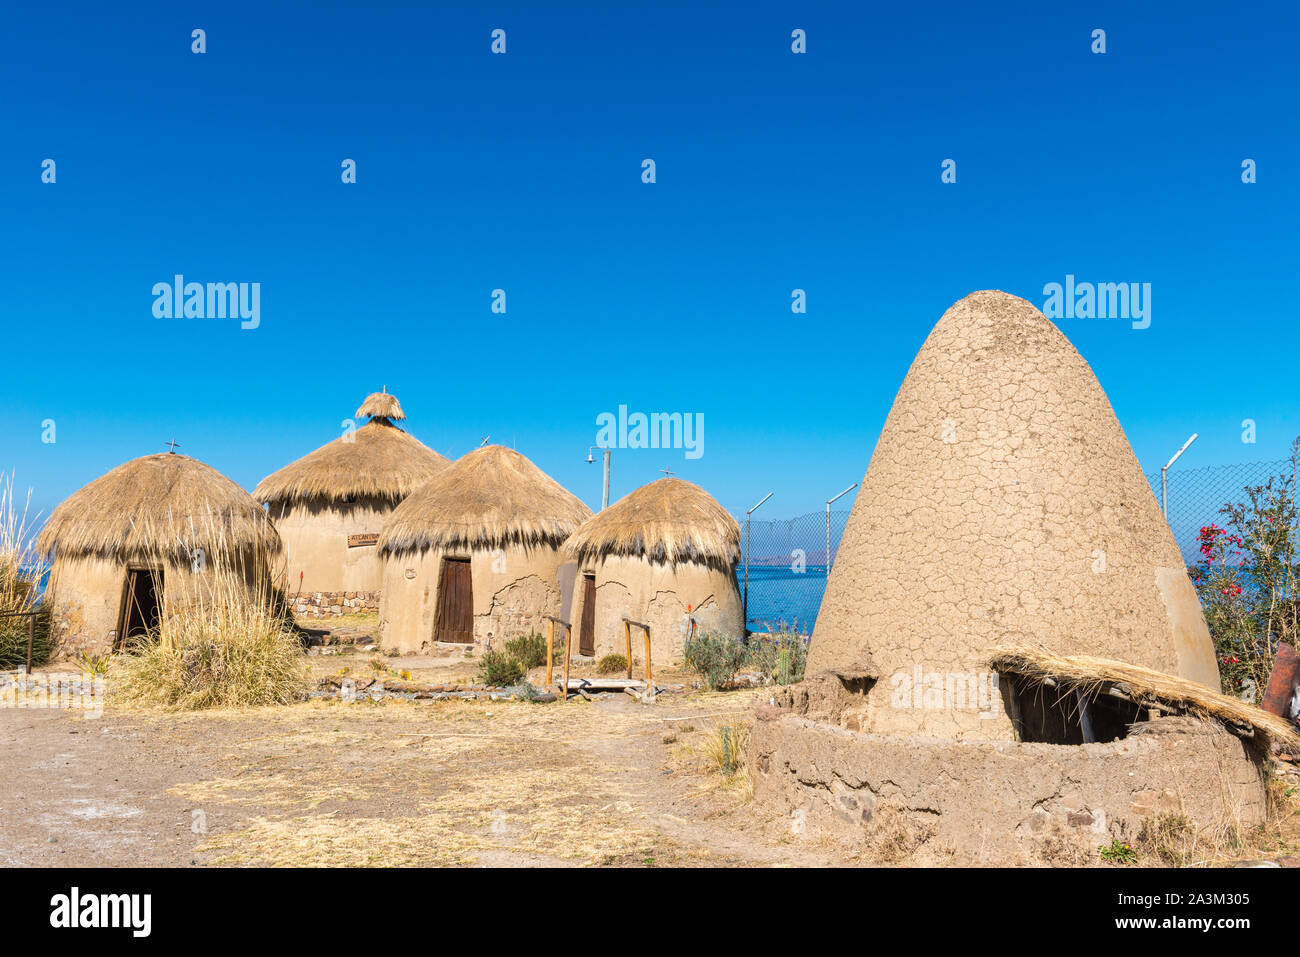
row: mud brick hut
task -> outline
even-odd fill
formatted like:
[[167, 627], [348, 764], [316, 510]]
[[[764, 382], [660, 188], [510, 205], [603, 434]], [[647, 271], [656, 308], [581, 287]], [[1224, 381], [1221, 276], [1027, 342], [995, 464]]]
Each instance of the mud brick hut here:
[[[691, 627], [743, 639], [743, 613], [735, 572], [739, 554], [739, 527], [735, 519], [698, 485], [669, 476], [639, 488], [579, 526], [565, 545], [565, 554], [579, 563], [571, 612], [580, 654], [600, 656], [626, 651], [623, 617], [650, 625], [653, 661], [666, 663], [681, 660], [683, 643]], [[639, 632], [632, 648], [640, 648]]]
[[418, 652], [445, 643], [499, 648], [505, 640], [544, 629], [544, 615], [558, 615], [561, 601], [559, 577], [563, 543], [592, 511], [524, 456], [503, 446], [486, 446], [467, 454], [396, 506], [385, 525], [378, 544], [383, 566], [380, 624], [381, 644], [401, 652]]
[[1001, 292], [984, 290], [953, 304], [927, 338], [896, 396], [852, 509], [811, 640], [806, 680], [764, 710], [752, 740], [756, 793], [857, 839], [874, 840], [891, 817], [947, 846], [983, 847], [987, 853], [1031, 852], [1049, 835], [1094, 849], [1104, 836], [1133, 838], [1146, 817], [1165, 811], [1186, 815], [1208, 828], [1260, 823], [1267, 808], [1259, 763], [1269, 742], [1295, 743], [1293, 735], [1258, 710], [1221, 696], [1213, 645], [1183, 559], [1105, 394], [1088, 365], [1058, 329], [1029, 302]]
[[370, 421], [261, 480], [252, 497], [266, 505], [286, 548], [286, 592], [299, 613], [319, 616], [378, 607], [381, 567], [377, 545], [379, 532], [390, 513], [406, 496], [450, 465], [449, 461], [394, 424], [406, 418], [396, 397], [385, 392], [370, 394], [355, 414]]
[[119, 649], [126, 640], [145, 635], [167, 608], [193, 599], [221, 600], [231, 586], [245, 588], [249, 600], [270, 602], [272, 566], [281, 552], [281, 541], [264, 510], [240, 486], [201, 461], [173, 452], [141, 457], [121, 465], [76, 492], [55, 509], [38, 539], [38, 548], [51, 555], [51, 572], [44, 601], [52, 608], [52, 634], [56, 655], [105, 654]]

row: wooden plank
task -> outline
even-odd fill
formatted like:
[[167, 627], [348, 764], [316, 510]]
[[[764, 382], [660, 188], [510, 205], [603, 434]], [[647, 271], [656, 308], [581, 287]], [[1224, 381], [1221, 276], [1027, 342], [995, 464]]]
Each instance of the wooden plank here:
[[364, 533], [347, 535], [347, 543], [349, 548], [359, 547], [376, 546], [379, 538], [379, 533]]
[[632, 658], [631, 627], [629, 621], [625, 618], [623, 622], [625, 637], [626, 648], [627, 678], [632, 679]]
[[553, 680], [553, 660], [554, 630], [555, 624], [553, 619], [548, 619], [546, 669], [545, 687], [550, 687]]

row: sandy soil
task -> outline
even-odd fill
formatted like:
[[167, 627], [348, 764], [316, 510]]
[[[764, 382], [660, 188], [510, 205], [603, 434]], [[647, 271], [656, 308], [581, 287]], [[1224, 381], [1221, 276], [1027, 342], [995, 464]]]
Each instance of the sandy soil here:
[[[0, 865], [533, 865], [732, 866], [815, 865], [842, 862], [835, 849], [794, 835], [785, 820], [774, 820], [749, 802], [742, 783], [727, 783], [700, 753], [705, 740], [717, 726], [745, 721], [757, 691], [664, 695], [652, 706], [625, 696], [560, 704], [472, 701], [310, 701], [288, 707], [179, 714], [133, 711], [109, 704], [101, 718], [54, 710], [0, 710]], [[375, 664], [410, 670], [416, 680], [449, 681], [473, 676], [475, 663], [458, 655], [446, 658], [397, 658]], [[369, 673], [376, 655], [313, 656], [313, 674]]]

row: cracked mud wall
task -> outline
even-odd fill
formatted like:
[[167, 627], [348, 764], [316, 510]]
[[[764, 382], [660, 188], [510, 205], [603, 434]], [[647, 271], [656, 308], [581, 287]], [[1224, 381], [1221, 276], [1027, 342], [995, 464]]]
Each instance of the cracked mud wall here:
[[[609, 654], [625, 654], [626, 646], [622, 617], [651, 625], [651, 652], [654, 665], [680, 663], [688, 626], [687, 605], [692, 606], [691, 616], [696, 620], [698, 631], [715, 631], [736, 637], [743, 636], [741, 599], [734, 574], [697, 564], [681, 563], [674, 567], [621, 556], [610, 556], [585, 562], [579, 570], [574, 589], [570, 620], [577, 626], [581, 622], [585, 600], [584, 574], [594, 574], [596, 589], [595, 632], [595, 656], [599, 658]], [[644, 662], [644, 632], [633, 628], [633, 657]]]
[[1209, 836], [1232, 826], [1251, 827], [1265, 823], [1267, 806], [1263, 776], [1243, 742], [1217, 725], [1183, 718], [1158, 719], [1126, 739], [1110, 743], [1069, 746], [998, 741], [958, 742], [948, 739], [855, 733], [804, 718], [788, 710], [763, 707], [750, 737], [750, 764], [756, 798], [790, 816], [793, 831], [869, 847], [901, 842], [913, 850], [940, 855], [954, 849], [970, 863], [1059, 855], [1063, 848], [1086, 854], [1114, 838], [1133, 840], [1145, 820], [1159, 814], [1184, 814]]
[[533, 632], [545, 634], [545, 615], [558, 615], [561, 597], [557, 574], [563, 558], [555, 548], [513, 546], [501, 550], [447, 551], [436, 549], [387, 555], [384, 561], [379, 613], [380, 642], [385, 647], [404, 653], [430, 652], [434, 647], [434, 630], [442, 557], [470, 559], [474, 623], [474, 648], [485, 649], [490, 635], [493, 649], [499, 649], [506, 640]]
[[359, 499], [353, 504], [319, 501], [284, 503], [271, 506], [270, 515], [285, 547], [287, 586], [290, 595], [314, 593], [376, 592], [381, 587], [382, 565], [376, 545], [348, 547], [348, 535], [379, 533], [394, 504], [383, 499]]
[[[77, 556], [54, 559], [43, 601], [52, 609], [51, 634], [55, 658], [70, 658], [84, 652], [93, 655], [110, 653], [115, 647], [129, 568], [145, 568], [154, 562], [124, 562], [95, 556]], [[163, 567], [163, 606], [168, 607], [199, 597], [212, 602], [212, 592], [204, 586], [224, 559], [205, 555], [205, 570], [196, 573], [190, 563], [167, 562]], [[253, 556], [230, 559], [242, 570], [243, 585], [251, 598], [269, 593], [269, 574], [256, 567]]]
[[1028, 302], [1002, 292], [974, 292], [950, 308], [927, 338], [899, 390], [850, 513], [809, 649], [808, 673], [874, 660], [882, 681], [863, 703], [862, 729], [1010, 739], [1014, 734], [1004, 714], [985, 720], [973, 712], [892, 708], [887, 681], [920, 667], [928, 674], [979, 673], [992, 647], [1021, 642], [1060, 654], [1108, 657], [1187, 677], [1219, 689], [1210, 637], [1175, 541], [1105, 394], [1088, 365], [1057, 328]]

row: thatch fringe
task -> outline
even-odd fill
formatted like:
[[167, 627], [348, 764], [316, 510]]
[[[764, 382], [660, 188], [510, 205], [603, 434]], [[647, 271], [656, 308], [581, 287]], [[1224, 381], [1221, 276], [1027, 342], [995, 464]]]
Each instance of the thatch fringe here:
[[486, 446], [465, 455], [399, 504], [385, 523], [378, 545], [381, 554], [431, 549], [494, 548], [516, 545], [559, 547], [575, 528], [592, 514], [588, 507], [525, 457], [503, 446]]
[[[372, 420], [351, 434], [338, 438], [263, 479], [252, 493], [255, 500], [269, 504], [306, 500], [337, 501], [356, 498], [375, 498], [391, 502], [399, 501], [450, 465], [449, 460], [427, 447], [383, 417]], [[377, 394], [369, 399], [394, 397]]]
[[740, 530], [737, 521], [698, 485], [676, 478], [667, 477], [639, 488], [591, 518], [576, 530], [565, 545], [566, 555], [581, 562], [613, 556], [640, 558], [659, 564], [693, 563], [728, 569], [733, 568], [740, 556]]
[[77, 491], [54, 510], [36, 542], [41, 552], [57, 557], [92, 556], [123, 560], [160, 554], [187, 554], [200, 547], [208, 556], [228, 556], [248, 551], [274, 555], [280, 551], [280, 539], [265, 511], [236, 483], [202, 462], [181, 454], [161, 453], [135, 459], [116, 468]]
[[355, 417], [380, 417], [395, 421], [406, 419], [404, 413], [396, 397], [385, 392], [369, 394], [356, 412]]
[[996, 649], [988, 664], [994, 670], [1018, 675], [1032, 682], [1041, 683], [1048, 679], [1058, 684], [1076, 688], [1091, 698], [1112, 688], [1140, 703], [1149, 702], [1198, 717], [1213, 719], [1235, 730], [1247, 728], [1259, 735], [1265, 744], [1273, 744], [1290, 753], [1300, 753], [1300, 738], [1290, 722], [1236, 698], [1213, 691], [1197, 682], [1123, 662], [1088, 656], [1062, 656], [1020, 646]]

